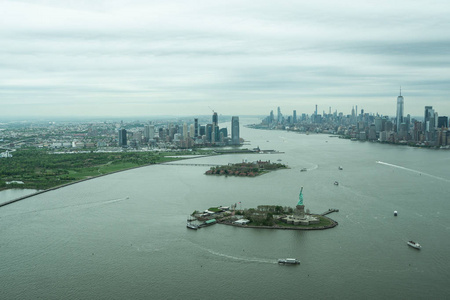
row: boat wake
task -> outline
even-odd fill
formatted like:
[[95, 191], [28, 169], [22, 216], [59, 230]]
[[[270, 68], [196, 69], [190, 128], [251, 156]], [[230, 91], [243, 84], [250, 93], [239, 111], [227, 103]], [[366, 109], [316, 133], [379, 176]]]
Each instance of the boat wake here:
[[426, 176], [443, 181], [448, 182], [450, 182], [450, 180], [445, 178], [439, 177], [431, 174], [425, 173], [420, 171], [407, 168], [401, 166], [388, 163], [380, 161], [376, 161], [376, 163], [392, 167], [415, 173]]
[[275, 260], [267, 260], [256, 258], [249, 258], [239, 257], [221, 253], [208, 249], [203, 249], [212, 254], [216, 256], [223, 257], [231, 260], [248, 262], [263, 263], [272, 263], [274, 264], [278, 262]]
[[219, 257], [230, 260], [252, 263], [259, 263], [276, 264], [278, 260], [274, 259], [271, 260], [267, 259], [256, 258], [240, 257], [231, 255], [218, 252], [201, 246], [197, 244], [191, 242], [192, 244], [208, 253], [213, 255]]

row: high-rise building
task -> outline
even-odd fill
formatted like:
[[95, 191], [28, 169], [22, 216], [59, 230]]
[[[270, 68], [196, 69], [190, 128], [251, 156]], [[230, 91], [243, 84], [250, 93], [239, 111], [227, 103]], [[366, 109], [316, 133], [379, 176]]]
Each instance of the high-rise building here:
[[432, 107], [433, 106], [425, 106], [425, 110], [423, 126], [424, 126], [423, 131], [427, 132], [431, 131], [431, 130], [434, 126], [433, 127], [434, 121], [434, 111]]
[[231, 134], [232, 144], [234, 145], [238, 145], [240, 144], [239, 127], [239, 117], [237, 116], [233, 116], [232, 119], [231, 130]]
[[212, 138], [213, 126], [212, 124], [207, 124], [205, 128], [205, 134], [207, 143], [208, 142], [212, 142]]
[[144, 128], [144, 136], [146, 141], [150, 140], [149, 139], [150, 133], [150, 127], [149, 125], [145, 125]]
[[398, 133], [400, 129], [400, 125], [404, 122], [403, 118], [404, 112], [404, 99], [402, 95], [401, 97], [401, 88], [400, 90], [400, 94], [397, 98], [397, 108], [396, 121], [396, 125], [397, 131]]
[[448, 117], [446, 116], [439, 116], [438, 119], [438, 128], [443, 128], [441, 127], [448, 128]]
[[277, 109], [277, 123], [281, 123], [282, 119], [281, 110], [279, 106]]
[[149, 140], [153, 140], [155, 136], [155, 129], [154, 125], [150, 125], [149, 128]]
[[119, 129], [118, 136], [119, 134], [118, 138], [118, 142], [119, 146], [127, 146], [127, 133], [126, 129]]
[[297, 115], [296, 110], [293, 110], [293, 123], [297, 123]]
[[199, 129], [198, 118], [195, 118], [194, 121], [194, 137], [197, 137], [199, 134]]
[[212, 124], [213, 126], [217, 126], [218, 124], [218, 116], [216, 112], [214, 112], [212, 118]]
[[187, 123], [184, 123], [183, 126], [183, 139], [186, 140], [187, 140], [188, 136], [188, 127]]

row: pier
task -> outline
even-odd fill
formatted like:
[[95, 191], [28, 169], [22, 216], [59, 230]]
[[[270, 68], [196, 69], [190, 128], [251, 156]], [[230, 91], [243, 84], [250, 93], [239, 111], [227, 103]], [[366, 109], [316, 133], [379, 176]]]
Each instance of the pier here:
[[335, 212], [339, 212], [339, 209], [332, 209], [330, 208], [329, 210], [321, 214], [323, 216], [324, 216], [331, 213]]

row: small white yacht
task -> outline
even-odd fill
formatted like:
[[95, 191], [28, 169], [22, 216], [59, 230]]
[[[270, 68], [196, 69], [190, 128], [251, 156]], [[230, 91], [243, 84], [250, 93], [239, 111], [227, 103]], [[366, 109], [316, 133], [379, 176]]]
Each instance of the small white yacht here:
[[300, 264], [300, 261], [296, 259], [292, 258], [287, 258], [285, 259], [280, 259], [278, 260], [278, 264], [291, 264], [295, 265], [296, 264]]
[[420, 244], [413, 241], [408, 241], [407, 244], [411, 247], [415, 248], [416, 249], [421, 249], [421, 245]]

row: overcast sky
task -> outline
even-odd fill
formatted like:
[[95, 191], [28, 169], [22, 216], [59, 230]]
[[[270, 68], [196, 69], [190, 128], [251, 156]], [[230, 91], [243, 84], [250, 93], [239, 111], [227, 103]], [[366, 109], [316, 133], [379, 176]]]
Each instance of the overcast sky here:
[[450, 115], [450, 1], [379, 0], [375, 1], [322, 0], [306, 1], [259, 1], [234, 0], [220, 1], [208, 0], [184, 1], [80, 0], [76, 1], [52, 0], [12, 1], [0, 0], [0, 116], [105, 116], [200, 115], [210, 114], [212, 109], [220, 114], [231, 115], [266, 114], [280, 106], [283, 114], [312, 113], [317, 103], [319, 113], [330, 110], [350, 114], [353, 105], [368, 112], [394, 116], [400, 87], [405, 100], [405, 114], [423, 115], [424, 106], [431, 105], [441, 115]]

